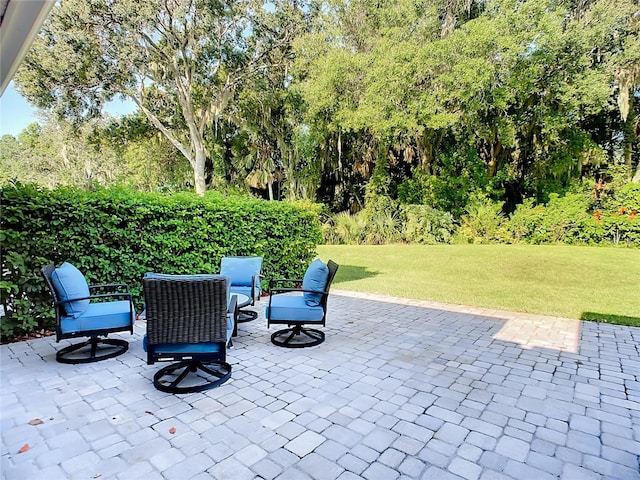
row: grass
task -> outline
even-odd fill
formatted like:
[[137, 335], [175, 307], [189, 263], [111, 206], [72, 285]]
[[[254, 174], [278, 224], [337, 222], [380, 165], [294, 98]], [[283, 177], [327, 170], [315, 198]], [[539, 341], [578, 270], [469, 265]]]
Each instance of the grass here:
[[640, 250], [621, 248], [557, 246], [507, 245], [401, 245], [361, 246], [325, 245], [318, 247], [318, 254], [325, 260], [332, 259], [341, 265], [334, 282], [334, 288], [424, 300], [540, 314], [629, 325], [640, 326]]

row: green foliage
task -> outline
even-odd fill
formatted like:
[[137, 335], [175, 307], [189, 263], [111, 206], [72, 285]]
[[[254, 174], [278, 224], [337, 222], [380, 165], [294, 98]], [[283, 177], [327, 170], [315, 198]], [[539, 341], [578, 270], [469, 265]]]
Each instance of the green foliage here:
[[124, 0], [109, 2], [98, 0], [68, 0], [58, 2], [44, 24], [16, 77], [16, 84], [22, 93], [40, 107], [55, 110], [58, 115], [80, 121], [100, 114], [104, 105], [117, 96], [132, 100], [157, 131], [184, 156], [192, 170], [195, 189], [201, 195], [207, 188], [205, 173], [216, 174], [217, 157], [209, 153], [226, 140], [216, 136], [218, 123], [226, 120], [238, 128], [243, 127], [241, 119], [251, 111], [236, 113], [236, 95], [246, 84], [257, 85], [268, 75], [279, 76], [282, 85], [290, 62], [290, 38], [297, 29], [306, 9], [305, 2], [271, 1], [267, 9], [261, 0], [242, 0], [213, 2], [201, 0], [148, 1]]
[[590, 192], [569, 192], [562, 196], [555, 194], [550, 194], [548, 202], [536, 204], [533, 199], [526, 199], [507, 219], [501, 215], [501, 203], [493, 203], [488, 200], [474, 204], [469, 215], [463, 217], [459, 232], [464, 239], [473, 243], [505, 242], [510, 243], [590, 245], [621, 245], [640, 247], [640, 222], [637, 215], [640, 210], [640, 186], [636, 184], [628, 184], [606, 198], [602, 203], [610, 206], [606, 208], [593, 207], [596, 202]]
[[365, 221], [363, 216], [357, 214], [353, 215], [345, 211], [334, 215], [327, 220], [323, 225], [323, 231], [324, 243], [331, 244], [340, 244], [355, 245], [362, 244], [364, 240]]
[[31, 185], [16, 184], [3, 186], [1, 192], [3, 211], [1, 222], [2, 264], [3, 278], [0, 287], [5, 314], [2, 318], [2, 339], [38, 328], [51, 327], [51, 299], [39, 272], [46, 263], [69, 261], [86, 274], [89, 284], [122, 282], [130, 285], [137, 307], [141, 308], [141, 277], [148, 271], [168, 273], [212, 273], [219, 271], [220, 258], [227, 255], [260, 255], [264, 257], [263, 273], [267, 279], [275, 277], [299, 277], [315, 254], [315, 249], [321, 238], [318, 221], [319, 207], [308, 204], [291, 204], [280, 202], [266, 202], [247, 197], [227, 197], [211, 192], [202, 197], [189, 193], [172, 195], [137, 193], [127, 189], [101, 189], [91, 192], [70, 188], [45, 189]]
[[549, 200], [546, 205], [539, 205], [534, 207], [531, 201], [526, 202], [518, 207], [511, 217], [507, 225], [507, 230], [513, 232], [514, 240], [535, 244], [554, 243], [584, 243], [581, 232], [586, 219], [590, 217], [587, 212], [589, 205], [589, 198], [582, 194], [569, 193], [562, 197], [557, 194], [551, 194]]
[[[377, 159], [394, 157], [393, 168], [405, 174], [392, 178], [391, 198], [396, 187], [401, 202], [431, 205], [461, 217], [470, 198], [479, 190], [505, 203], [505, 210], [511, 212], [522, 199], [531, 196], [546, 202], [550, 193], [562, 193], [572, 180], [621, 156], [635, 169], [637, 165], [637, 130], [623, 112], [637, 110], [638, 65], [637, 4], [633, 0], [576, 2], [548, 2], [540, 0], [471, 2], [421, 1], [398, 0], [379, 2], [337, 0], [325, 3], [312, 32], [296, 41], [295, 87], [307, 105], [304, 121], [322, 140], [322, 151], [333, 156], [332, 174], [344, 183], [366, 182]], [[371, 155], [359, 155], [353, 152], [375, 152]], [[351, 193], [355, 190], [346, 186], [343, 191]], [[614, 110], [616, 102], [622, 115]]]
[[444, 243], [451, 243], [453, 238], [456, 227], [453, 216], [450, 213], [435, 209], [427, 205], [404, 205], [402, 209], [404, 220], [402, 223], [402, 236], [404, 240], [409, 243], [431, 244]]
[[502, 212], [503, 202], [493, 202], [486, 198], [481, 197], [477, 197], [467, 205], [467, 214], [462, 216], [460, 225], [457, 232], [459, 239], [467, 242], [476, 244], [487, 243], [495, 243], [499, 242], [503, 239], [504, 219]]

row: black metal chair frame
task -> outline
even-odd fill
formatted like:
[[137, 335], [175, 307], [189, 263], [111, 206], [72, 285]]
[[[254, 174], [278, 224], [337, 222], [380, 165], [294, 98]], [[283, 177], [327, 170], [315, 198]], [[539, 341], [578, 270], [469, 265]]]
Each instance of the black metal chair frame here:
[[55, 268], [55, 264], [48, 264], [41, 269], [41, 273], [44, 278], [53, 298], [56, 321], [56, 342], [65, 339], [90, 337], [86, 341], [63, 348], [56, 353], [56, 360], [61, 363], [72, 364], [90, 363], [115, 357], [124, 353], [128, 350], [128, 342], [123, 339], [105, 338], [110, 333], [128, 331], [133, 334], [133, 320], [128, 328], [108, 328], [64, 333], [61, 328], [61, 320], [65, 314], [64, 305], [71, 302], [81, 300], [130, 300], [130, 316], [134, 319], [132, 297], [127, 284], [111, 284], [89, 285], [90, 293], [100, 291], [107, 293], [96, 293], [86, 297], [70, 299], [65, 301], [61, 300], [54, 287], [51, 278]]
[[[227, 336], [227, 316], [232, 314], [234, 321], [234, 335], [236, 334], [238, 311], [236, 297], [232, 295], [228, 303], [226, 279], [221, 277], [205, 279], [169, 279], [143, 278], [147, 327], [147, 364], [164, 361], [175, 362], [159, 370], [154, 376], [154, 387], [161, 391], [180, 394], [198, 392], [219, 386], [230, 378], [232, 367], [226, 362]], [[196, 344], [199, 343], [218, 343], [219, 352], [200, 352], [164, 353], [155, 347], [176, 344]], [[185, 381], [192, 382], [187, 386], [182, 386]]]
[[[324, 342], [325, 338], [325, 334], [320, 330], [313, 328], [305, 328], [304, 325], [311, 323], [315, 325], [324, 327], [326, 322], [327, 302], [331, 285], [338, 269], [339, 265], [330, 259], [327, 263], [329, 271], [326, 285], [324, 291], [307, 290], [300, 288], [303, 281], [302, 279], [275, 279], [270, 281], [269, 286], [270, 295], [269, 300], [269, 312], [271, 312], [271, 303], [274, 295], [293, 292], [312, 293], [317, 293], [322, 295], [320, 302], [323, 312], [323, 316], [321, 322], [282, 320], [267, 318], [267, 327], [273, 324], [288, 325], [289, 328], [278, 330], [271, 335], [271, 342], [278, 346], [290, 348], [301, 348], [315, 346]], [[293, 287], [277, 287], [283, 284], [294, 285]]]

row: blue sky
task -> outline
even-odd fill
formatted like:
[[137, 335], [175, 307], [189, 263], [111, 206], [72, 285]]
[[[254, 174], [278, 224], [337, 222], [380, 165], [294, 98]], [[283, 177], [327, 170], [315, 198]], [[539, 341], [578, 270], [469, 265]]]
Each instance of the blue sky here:
[[[32, 106], [21, 96], [15, 90], [12, 81], [8, 86], [0, 99], [0, 136], [8, 134], [16, 136], [26, 127], [31, 123], [38, 122], [37, 110]], [[136, 110], [135, 105], [130, 101], [124, 101], [116, 100], [111, 102], [106, 106], [105, 110], [112, 115], [116, 117], [130, 113]]]
[[16, 136], [29, 124], [38, 120], [35, 115], [35, 109], [22, 97], [16, 92], [13, 86], [13, 81], [8, 86], [0, 99], [0, 136], [7, 134]]

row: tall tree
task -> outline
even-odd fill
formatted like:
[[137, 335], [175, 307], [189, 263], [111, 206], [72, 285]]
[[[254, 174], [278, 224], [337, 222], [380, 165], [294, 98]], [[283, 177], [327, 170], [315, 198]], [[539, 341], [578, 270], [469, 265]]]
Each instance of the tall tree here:
[[52, 13], [30, 51], [16, 79], [20, 91], [36, 105], [46, 108], [54, 108], [62, 115], [77, 119], [98, 114], [105, 103], [117, 96], [131, 98], [150, 121], [189, 162], [193, 170], [195, 189], [200, 195], [206, 190], [205, 167], [208, 157], [206, 138], [216, 122], [224, 118], [239, 86], [253, 75], [271, 67], [269, 53], [289, 41], [285, 29], [274, 31], [260, 28], [265, 18], [274, 15], [280, 2], [266, 2], [258, 0], [152, 0], [141, 2], [133, 0], [62, 0]]
[[[471, 164], [480, 161], [485, 167], [486, 179], [499, 195], [513, 190], [512, 201], [519, 201], [523, 194], [538, 193], [541, 197], [553, 188], [561, 188], [568, 180], [581, 174], [582, 164], [614, 158], [620, 153], [621, 121], [610, 124], [608, 144], [598, 144], [588, 128], [595, 118], [610, 118], [622, 79], [616, 72], [630, 72], [638, 64], [637, 5], [634, 0], [594, 0], [587, 2], [535, 0], [491, 0], [484, 2], [441, 0], [389, 0], [371, 3], [364, 0], [328, 0], [323, 23], [300, 43], [298, 68], [300, 89], [308, 107], [307, 123], [330, 138], [350, 136], [351, 146], [364, 141], [377, 155], [364, 154], [361, 160], [387, 158], [391, 169], [412, 163], [435, 175], [465, 175], [464, 163], [454, 170], [447, 168], [450, 158], [464, 159]], [[627, 75], [624, 88], [632, 105], [639, 77]], [[344, 149], [336, 148], [334, 154], [343, 155]], [[454, 186], [456, 178], [444, 179]]]

